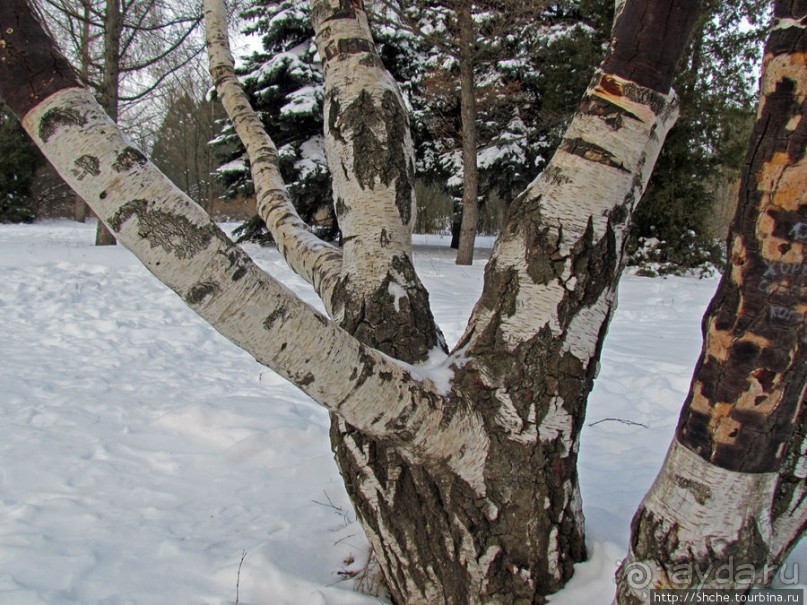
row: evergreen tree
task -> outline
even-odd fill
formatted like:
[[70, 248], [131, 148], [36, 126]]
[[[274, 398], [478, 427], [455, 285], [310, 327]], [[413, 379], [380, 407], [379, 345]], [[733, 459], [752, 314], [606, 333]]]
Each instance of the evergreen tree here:
[[[475, 82], [477, 101], [477, 158], [479, 170], [480, 224], [491, 201], [511, 200], [543, 169], [579, 104], [580, 97], [605, 51], [607, 26], [613, 14], [612, 3], [567, 0], [556, 2], [474, 2], [474, 9], [478, 32], [475, 48], [476, 67]], [[448, 184], [448, 191], [456, 199], [454, 220], [457, 225], [463, 181], [462, 170], [458, 50], [449, 43], [457, 26], [452, 20], [452, 3], [417, 2], [404, 4], [395, 0], [383, 0], [377, 8], [374, 32], [385, 64], [403, 87], [411, 106], [420, 173], [431, 183]]]
[[21, 126], [18, 120], [9, 112], [4, 102], [0, 101], [0, 223], [32, 222], [35, 218], [30, 195], [36, 172], [44, 161], [41, 155]]
[[[324, 150], [322, 112], [323, 90], [323, 75], [316, 53], [308, 3], [297, 0], [274, 2], [259, 0], [241, 14], [250, 22], [244, 33], [262, 35], [262, 51], [254, 53], [247, 58], [241, 72], [244, 88], [279, 150], [281, 171], [294, 204], [302, 218], [326, 238], [333, 238], [339, 233], [331, 212], [332, 194]], [[224, 163], [216, 171], [231, 195], [254, 193], [244, 148], [229, 128], [225, 128], [220, 136], [214, 141], [223, 152]], [[246, 239], [259, 238], [267, 233], [261, 220], [256, 216], [241, 227], [241, 236]]]

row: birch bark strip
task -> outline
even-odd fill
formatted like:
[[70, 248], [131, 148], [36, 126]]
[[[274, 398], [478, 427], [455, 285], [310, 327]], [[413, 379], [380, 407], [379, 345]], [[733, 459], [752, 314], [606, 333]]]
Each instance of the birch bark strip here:
[[328, 310], [332, 312], [333, 294], [341, 268], [341, 254], [336, 248], [316, 237], [298, 215], [290, 199], [279, 170], [278, 151], [251, 105], [236, 76], [228, 39], [226, 13], [223, 0], [205, 0], [204, 7], [206, 34], [210, 71], [218, 94], [248, 154], [258, 202], [257, 207], [259, 216], [264, 220], [284, 258], [292, 269], [313, 285]]

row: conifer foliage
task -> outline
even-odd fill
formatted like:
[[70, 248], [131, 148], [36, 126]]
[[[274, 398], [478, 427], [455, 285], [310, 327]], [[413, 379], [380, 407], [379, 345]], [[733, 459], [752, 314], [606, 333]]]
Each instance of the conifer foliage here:
[[42, 156], [4, 103], [0, 100], [0, 223], [32, 222], [36, 216], [31, 204], [30, 194], [37, 168], [43, 164]]
[[[245, 89], [268, 131], [278, 147], [282, 175], [298, 213], [326, 239], [332, 239], [338, 232], [330, 209], [332, 201], [330, 178], [325, 159], [322, 114], [323, 92], [323, 73], [317, 56], [308, 3], [297, 0], [270, 2], [260, 0], [241, 13], [248, 23], [245, 34], [261, 34], [263, 48], [246, 58], [241, 73]], [[226, 186], [230, 195], [250, 195], [253, 191], [246, 152], [231, 128], [226, 127], [213, 144], [224, 150], [225, 162], [218, 168], [218, 174]], [[261, 220], [256, 217], [241, 227], [242, 238], [257, 238], [267, 234]]]

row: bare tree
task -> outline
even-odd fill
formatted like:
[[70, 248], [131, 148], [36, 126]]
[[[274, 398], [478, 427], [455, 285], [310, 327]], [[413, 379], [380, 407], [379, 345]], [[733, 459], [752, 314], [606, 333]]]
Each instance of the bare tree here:
[[[117, 122], [123, 105], [132, 104], [153, 95], [161, 85], [198, 56], [203, 47], [199, 39], [194, 40], [194, 33], [200, 21], [199, 6], [192, 2], [167, 3], [162, 0], [38, 0], [40, 8], [49, 18], [51, 26], [69, 46], [79, 61], [81, 80], [94, 89], [101, 105], [110, 117]], [[114, 245], [115, 241], [113, 234], [99, 221], [95, 245]]]
[[[312, 0], [312, 15], [326, 75], [325, 121], [329, 160], [345, 242], [342, 252], [315, 238], [293, 211], [278, 172], [277, 151], [237, 85], [227, 40], [222, 0], [205, 1], [211, 73], [224, 104], [250, 155], [261, 213], [287, 261], [321, 295], [331, 319], [316, 312], [262, 271], [212, 223], [205, 212], [171, 184], [115, 127], [40, 30], [24, 0], [14, 0], [0, 7], [0, 92], [57, 169], [148, 268], [221, 333], [306, 392], [332, 413], [335, 456], [394, 601], [404, 603], [543, 603], [547, 594], [561, 588], [585, 553], [583, 520], [576, 466], [580, 430], [616, 294], [627, 225], [677, 111], [671, 80], [699, 7], [696, 0], [629, 0], [620, 6], [610, 50], [548, 168], [515, 201], [487, 268], [484, 286], [465, 333], [453, 351], [447, 352], [411, 262], [414, 164], [406, 114], [399, 91], [377, 56], [360, 0]], [[793, 61], [779, 90], [800, 113], [805, 80], [804, 62]], [[801, 199], [805, 176], [799, 171], [763, 175], [793, 199]], [[749, 222], [772, 228], [777, 238], [798, 224], [794, 216], [749, 213]], [[804, 391], [803, 359], [796, 365], [776, 371]], [[775, 243], [781, 254], [803, 255], [803, 244], [793, 235]], [[736, 272], [765, 275], [768, 266], [741, 255]], [[804, 9], [781, 21], [803, 37]], [[742, 347], [729, 354], [728, 372], [749, 362]], [[803, 319], [787, 328], [791, 342], [802, 343], [806, 328]], [[767, 362], [759, 359], [757, 382], [768, 384]], [[791, 157], [804, 157], [804, 145], [798, 134]], [[804, 122], [788, 114], [786, 124], [796, 133]], [[775, 451], [765, 445], [762, 458]]]

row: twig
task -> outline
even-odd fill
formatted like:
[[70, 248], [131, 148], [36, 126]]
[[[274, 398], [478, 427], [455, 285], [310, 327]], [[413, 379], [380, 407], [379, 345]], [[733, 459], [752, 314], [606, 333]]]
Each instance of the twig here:
[[604, 418], [597, 421], [589, 424], [588, 426], [594, 426], [603, 422], [610, 421], [614, 421], [622, 423], [626, 425], [633, 426], [640, 426], [644, 428], [649, 428], [649, 426], [645, 424], [633, 421], [617, 418], [607, 417], [609, 418]]
[[240, 576], [243, 563], [247, 555], [247, 551], [243, 550], [242, 552], [242, 556], [240, 560], [237, 572], [236, 595], [235, 605], [239, 605], [239, 601], [240, 595], [239, 597], [240, 585]]
[[327, 504], [313, 499], [312, 500], [313, 503], [333, 509], [341, 514], [343, 511], [342, 507], [335, 505], [330, 498], [326, 491], [323, 490], [323, 494], [327, 500]]

